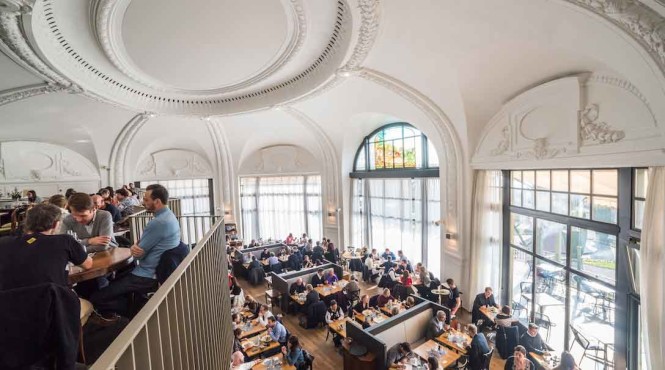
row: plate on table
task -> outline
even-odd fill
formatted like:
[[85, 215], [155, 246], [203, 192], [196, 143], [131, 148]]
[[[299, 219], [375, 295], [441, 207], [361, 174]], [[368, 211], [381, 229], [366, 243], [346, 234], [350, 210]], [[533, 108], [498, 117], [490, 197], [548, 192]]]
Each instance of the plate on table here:
[[265, 335], [261, 337], [261, 341], [266, 342], [264, 343], [268, 343], [273, 340], [272, 339], [269, 335]]
[[376, 316], [378, 317], [374, 318], [374, 321], [377, 323], [379, 323], [385, 320], [384, 319], [382, 316]]
[[246, 341], [241, 344], [242, 348], [245, 349], [245, 350], [250, 348], [254, 346], [254, 344], [250, 341]]
[[364, 316], [368, 316], [372, 314], [372, 310], [367, 309], [367, 310], [362, 311], [362, 313]]
[[267, 367], [270, 367], [272, 365], [273, 361], [273, 359], [272, 358], [268, 358], [263, 361], [263, 365]]

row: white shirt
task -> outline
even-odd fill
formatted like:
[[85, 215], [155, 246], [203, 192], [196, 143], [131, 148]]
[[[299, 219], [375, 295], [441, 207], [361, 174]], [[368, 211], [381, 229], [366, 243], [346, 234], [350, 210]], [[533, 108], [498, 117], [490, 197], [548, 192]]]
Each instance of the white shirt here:
[[271, 311], [267, 310], [263, 315], [259, 314], [258, 316], [258, 319], [259, 323], [265, 326], [267, 325], [269, 317], [274, 316]]

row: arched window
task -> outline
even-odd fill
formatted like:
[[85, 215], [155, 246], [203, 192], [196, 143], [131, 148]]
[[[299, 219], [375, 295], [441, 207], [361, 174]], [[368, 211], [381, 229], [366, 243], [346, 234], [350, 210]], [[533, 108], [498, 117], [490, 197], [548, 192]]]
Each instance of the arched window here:
[[353, 194], [352, 205], [352, 244], [357, 247], [366, 246], [380, 251], [389, 247], [395, 254], [400, 249], [412, 263], [423, 262], [438, 277], [440, 262], [440, 230], [435, 223], [440, 217], [439, 163], [436, 151], [425, 135], [408, 123], [398, 122], [386, 125], [374, 131], [364, 138], [356, 154], [353, 172], [351, 172]]
[[439, 164], [436, 152], [427, 137], [414, 127], [407, 123], [400, 122], [386, 125], [376, 130], [364, 139], [356, 154], [354, 166], [354, 172], [362, 172], [388, 170], [413, 170], [438, 168]]

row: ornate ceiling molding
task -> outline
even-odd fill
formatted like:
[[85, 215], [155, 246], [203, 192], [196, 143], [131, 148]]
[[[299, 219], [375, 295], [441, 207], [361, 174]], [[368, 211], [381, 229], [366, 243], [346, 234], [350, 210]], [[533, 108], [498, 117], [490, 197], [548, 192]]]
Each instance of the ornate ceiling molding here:
[[655, 123], [657, 121], [654, 113], [649, 102], [645, 96], [641, 93], [637, 87], [627, 80], [614, 76], [596, 73], [591, 73], [588, 77], [584, 83], [585, 87], [592, 83], [596, 83], [608, 85], [617, 87], [622, 89], [630, 93], [642, 101], [649, 111]]
[[636, 0], [562, 0], [593, 12], [599, 15], [627, 33], [640, 44], [649, 54], [659, 67], [662, 73], [665, 74], [665, 18], [648, 6]]
[[345, 71], [355, 70], [360, 68], [372, 47], [378, 34], [381, 15], [381, 7], [380, 0], [359, 0], [358, 5], [360, 10], [361, 24], [358, 37], [352, 55], [342, 69]]
[[605, 122], [598, 122], [599, 112], [598, 104], [589, 104], [580, 114], [580, 134], [583, 142], [594, 142], [599, 144], [614, 143], [620, 141], [625, 138], [625, 132], [622, 130], [617, 130], [613, 129]]
[[0, 12], [4, 12], [16, 14], [23, 14], [30, 13], [34, 4], [35, 0], [0, 0]]
[[4, 12], [0, 7], [0, 50], [22, 67], [48, 82], [66, 86], [72, 85], [70, 81], [59, 74], [46, 64], [42, 60], [35, 52], [30, 44], [28, 43], [27, 38], [23, 31], [24, 26], [23, 22], [23, 18], [20, 13], [10, 12]]
[[234, 215], [238, 214], [235, 208], [235, 188], [233, 182], [236, 177], [234, 171], [233, 162], [227, 137], [223, 126], [215, 120], [206, 117], [203, 119], [211, 136], [215, 153], [217, 178], [219, 179], [218, 189], [221, 189], [221, 200], [220, 204], [224, 206], [226, 211], [227, 205], [234, 208]]
[[52, 93], [62, 92], [64, 91], [75, 94], [82, 92], [81, 89], [74, 85], [64, 86], [53, 84], [37, 84], [39, 85], [34, 85], [7, 90], [0, 92], [0, 106], [18, 101], [35, 96]]
[[324, 172], [327, 178], [325, 182], [326, 190], [325, 188], [328, 205], [336, 209], [340, 207], [339, 200], [340, 179], [339, 160], [334, 145], [332, 141], [325, 131], [317, 122], [300, 110], [290, 107], [280, 107], [280, 110], [288, 114], [299, 122], [305, 127], [313, 132], [319, 144], [323, 161]]
[[206, 94], [223, 94], [249, 87], [270, 77], [283, 68], [300, 50], [305, 42], [307, 31], [307, 20], [302, 0], [282, 0], [285, 8], [290, 30], [289, 40], [276, 58], [263, 70], [243, 81], [215, 89], [205, 90], [197, 90], [181, 89], [177, 87], [168, 85], [148, 75], [142, 71], [133, 63], [126, 50], [122, 38], [122, 24], [125, 13], [132, 0], [94, 0], [91, 6], [91, 23], [98, 42], [110, 62], [124, 74], [141, 85], [166, 93], [197, 95]]
[[440, 177], [447, 183], [441, 187], [445, 189], [446, 219], [447, 231], [458, 235], [456, 246], [447, 245], [446, 250], [452, 253], [458, 253], [461, 257], [464, 252], [457, 248], [465, 244], [463, 240], [464, 216], [463, 198], [459, 197], [460, 190], [464, 188], [464, 158], [461, 143], [451, 121], [441, 109], [430, 99], [425, 95], [409, 85], [386, 74], [366, 68], [362, 68], [355, 75], [384, 87], [394, 92], [421, 110], [431, 121], [438, 135], [443, 141], [445, 155], [440, 157]]
[[110, 165], [111, 167], [109, 183], [113, 186], [119, 186], [125, 183], [126, 168], [127, 168], [126, 158], [128, 149], [133, 139], [146, 122], [156, 114], [151, 113], [140, 113], [133, 117], [122, 129], [114, 142], [111, 152], [110, 159]]

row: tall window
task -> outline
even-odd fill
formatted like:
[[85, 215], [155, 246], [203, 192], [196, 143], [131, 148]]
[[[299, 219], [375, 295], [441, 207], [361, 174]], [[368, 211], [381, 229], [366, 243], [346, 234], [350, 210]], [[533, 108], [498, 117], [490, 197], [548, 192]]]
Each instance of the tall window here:
[[439, 275], [441, 254], [440, 229], [434, 223], [440, 219], [440, 193], [438, 161], [435, 150], [427, 138], [417, 129], [407, 123], [394, 123], [378, 129], [365, 138], [357, 151], [354, 171], [350, 175], [352, 179], [352, 242], [354, 246], [365, 246], [378, 249], [402, 250], [413, 263], [424, 261], [433, 273]]
[[163, 180], [140, 182], [139, 187], [144, 188], [151, 184], [159, 184], [164, 186], [168, 190], [170, 198], [179, 198], [181, 201], [181, 214], [184, 216], [193, 216], [211, 215], [215, 212], [211, 212], [214, 208], [212, 185], [212, 179], [185, 179], [183, 180]]
[[322, 236], [322, 213], [321, 176], [284, 176], [282, 177], [244, 177], [240, 179], [242, 224], [244, 240], [261, 239], [283, 240], [290, 232], [297, 236], [305, 232], [314, 240], [319, 240]]
[[[639, 291], [620, 272], [638, 269], [639, 232], [630, 229], [641, 226], [641, 203], [646, 193], [646, 177], [639, 170], [621, 169], [558, 170], [505, 171], [508, 197], [504, 200], [510, 213], [503, 217], [511, 232], [504, 236], [504, 245], [510, 261], [510, 271], [504, 273], [515, 316], [524, 322], [534, 321], [540, 325], [542, 336], [557, 353], [572, 347], [574, 357], [580, 359], [584, 350], [581, 345], [590, 342], [602, 349], [599, 362], [606, 361], [604, 368], [626, 362], [627, 347], [639, 344], [639, 334], [634, 344], [626, 343], [624, 330], [614, 328], [637, 328], [636, 315], [617, 315], [618, 312], [635, 312], [635, 301], [639, 305]], [[585, 358], [582, 368], [592, 365], [593, 361]], [[628, 239], [638, 242], [631, 247]], [[632, 213], [632, 218], [618, 216]], [[628, 296], [638, 297], [629, 301]]]

